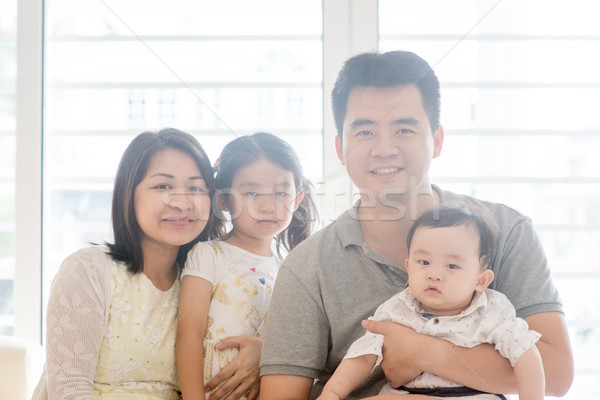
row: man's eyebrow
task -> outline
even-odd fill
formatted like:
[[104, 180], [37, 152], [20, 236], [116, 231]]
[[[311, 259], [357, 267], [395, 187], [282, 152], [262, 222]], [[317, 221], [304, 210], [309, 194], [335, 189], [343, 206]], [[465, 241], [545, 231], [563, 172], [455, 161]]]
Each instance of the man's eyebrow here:
[[[369, 119], [363, 119], [359, 118], [354, 120], [350, 123], [350, 127], [353, 128], [376, 125], [378, 121], [374, 121]], [[403, 125], [418, 126], [420, 122], [416, 119], [411, 117], [403, 118], [394, 120], [391, 124], [398, 125]]]
[[377, 124], [375, 123], [377, 122], [367, 119], [356, 119], [352, 121], [351, 120], [350, 127], [353, 128], [364, 126], [369, 126]]
[[401, 118], [393, 121], [393, 124], [396, 125], [408, 125], [415, 126], [419, 125], [419, 121], [417, 119], [410, 117], [406, 117], [408, 118]]

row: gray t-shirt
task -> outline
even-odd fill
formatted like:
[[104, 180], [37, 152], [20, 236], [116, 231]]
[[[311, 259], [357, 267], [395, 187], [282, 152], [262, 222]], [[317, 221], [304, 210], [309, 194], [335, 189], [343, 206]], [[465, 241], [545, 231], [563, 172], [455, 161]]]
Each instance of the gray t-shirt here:
[[[261, 375], [278, 374], [298, 375], [316, 379], [311, 398], [316, 398], [327, 380], [341, 361], [352, 342], [365, 333], [359, 321], [372, 315], [380, 304], [407, 286], [407, 275], [405, 270], [390, 260], [372, 251], [363, 241], [355, 206], [343, 214], [335, 221], [296, 247], [286, 258], [277, 277], [266, 327], [261, 364]], [[473, 198], [433, 188], [439, 192], [443, 206], [460, 205], [482, 208], [495, 218], [499, 233], [498, 249], [491, 264], [495, 277], [490, 287], [506, 295], [515, 307], [518, 317], [523, 318], [536, 313], [552, 311], [562, 312], [562, 305], [557, 291], [552, 281], [544, 252], [530, 219], [502, 204], [479, 201]], [[382, 370], [378, 367], [347, 399], [355, 399], [376, 394], [386, 381]]]

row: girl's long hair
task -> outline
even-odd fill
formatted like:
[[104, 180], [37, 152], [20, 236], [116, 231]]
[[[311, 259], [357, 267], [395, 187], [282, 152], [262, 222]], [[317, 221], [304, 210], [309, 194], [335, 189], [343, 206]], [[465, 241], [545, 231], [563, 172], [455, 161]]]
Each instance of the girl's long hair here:
[[298, 155], [287, 142], [270, 133], [259, 132], [252, 135], [240, 136], [226, 145], [218, 159], [216, 167], [216, 185], [218, 190], [224, 192], [231, 189], [235, 175], [241, 169], [261, 159], [265, 159], [277, 165], [283, 169], [292, 172], [297, 193], [303, 192], [304, 196], [301, 202], [293, 214], [289, 226], [275, 237], [277, 253], [281, 257], [281, 246], [288, 252], [310, 235], [318, 217], [316, 206], [314, 202], [312, 186], [309, 180], [304, 177], [302, 167]]

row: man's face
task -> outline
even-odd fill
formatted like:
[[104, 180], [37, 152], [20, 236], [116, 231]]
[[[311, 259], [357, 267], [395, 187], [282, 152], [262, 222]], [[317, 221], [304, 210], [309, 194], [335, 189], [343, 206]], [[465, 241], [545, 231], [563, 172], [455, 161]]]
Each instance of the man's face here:
[[346, 168], [351, 179], [359, 189], [363, 198], [376, 198], [380, 201], [383, 194], [405, 194], [430, 192], [430, 185], [428, 171], [432, 159], [440, 155], [443, 139], [443, 131], [440, 126], [432, 136], [429, 119], [423, 107], [421, 93], [415, 85], [403, 85], [386, 88], [380, 88], [367, 86], [354, 88], [349, 95], [346, 113], [343, 124], [343, 141], [336, 137], [336, 147], [339, 159]]

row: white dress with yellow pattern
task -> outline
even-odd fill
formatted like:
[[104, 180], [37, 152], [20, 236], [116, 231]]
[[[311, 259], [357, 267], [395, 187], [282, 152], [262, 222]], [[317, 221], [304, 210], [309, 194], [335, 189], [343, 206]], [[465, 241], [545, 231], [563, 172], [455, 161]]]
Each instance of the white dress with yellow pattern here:
[[207, 382], [237, 356], [238, 349], [216, 350], [215, 345], [225, 338], [232, 336], [259, 336], [268, 310], [273, 287], [280, 262], [276, 256], [267, 257], [254, 254], [222, 241], [198, 243], [189, 253], [182, 276], [189, 275], [205, 279], [213, 285], [212, 299], [209, 310], [207, 328], [203, 344], [205, 357], [204, 362], [204, 377]]
[[103, 399], [108, 400], [174, 400], [181, 399], [175, 363], [175, 340], [177, 311], [181, 282], [177, 278], [172, 287], [165, 291], [158, 290], [143, 273], [132, 275], [123, 263], [114, 261], [103, 246], [95, 246], [79, 250], [65, 259], [54, 279], [48, 303], [47, 322], [46, 365], [32, 399], [89, 400]]

